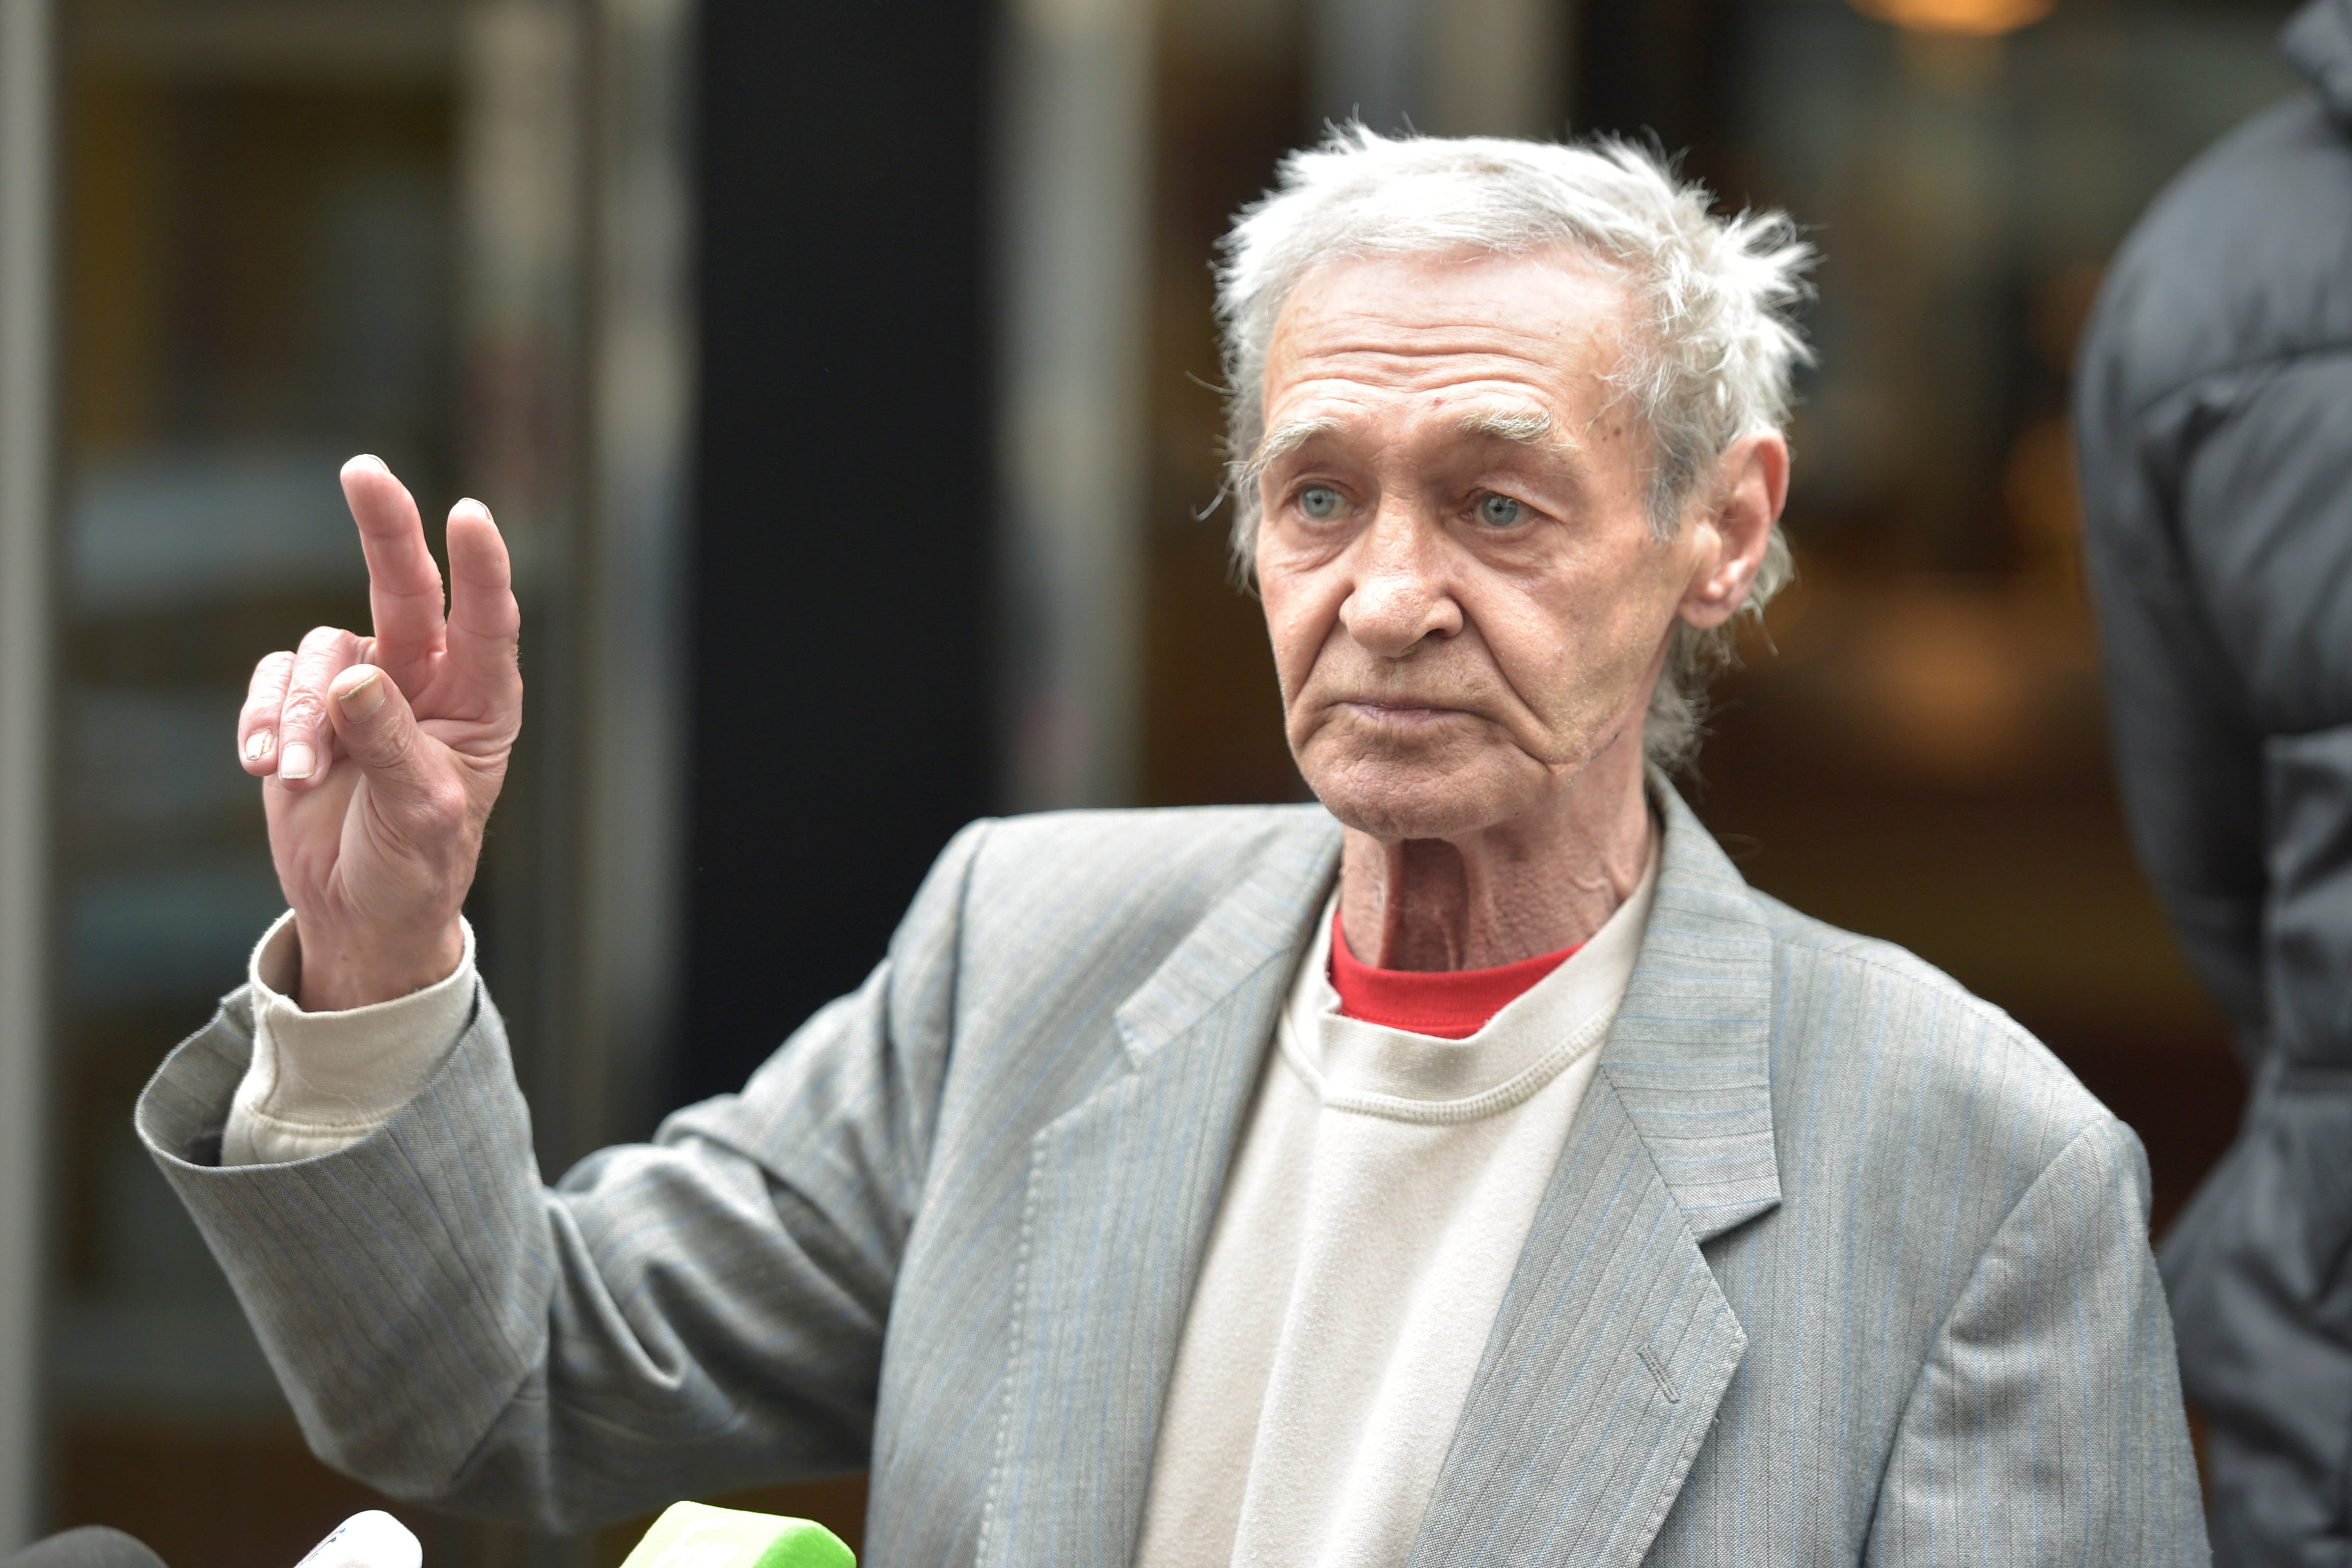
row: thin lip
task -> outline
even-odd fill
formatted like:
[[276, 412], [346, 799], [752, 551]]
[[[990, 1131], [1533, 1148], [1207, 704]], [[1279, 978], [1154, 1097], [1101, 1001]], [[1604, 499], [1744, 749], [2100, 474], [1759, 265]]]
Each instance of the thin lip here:
[[1468, 710], [1450, 705], [1423, 702], [1405, 702], [1358, 697], [1339, 699], [1335, 701], [1335, 706], [1353, 708], [1386, 715], [1401, 717], [1418, 716], [1467, 715]]

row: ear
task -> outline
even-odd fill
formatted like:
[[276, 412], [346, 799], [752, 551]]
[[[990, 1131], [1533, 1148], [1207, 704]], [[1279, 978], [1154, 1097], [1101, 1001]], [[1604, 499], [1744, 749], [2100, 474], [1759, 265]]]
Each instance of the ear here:
[[1684, 621], [1703, 630], [1724, 624], [1745, 605], [1786, 499], [1790, 458], [1785, 438], [1779, 432], [1768, 432], [1734, 442], [1718, 462], [1715, 483], [1702, 493], [1708, 498], [1688, 523], [1694, 552], [1692, 573], [1678, 613]]

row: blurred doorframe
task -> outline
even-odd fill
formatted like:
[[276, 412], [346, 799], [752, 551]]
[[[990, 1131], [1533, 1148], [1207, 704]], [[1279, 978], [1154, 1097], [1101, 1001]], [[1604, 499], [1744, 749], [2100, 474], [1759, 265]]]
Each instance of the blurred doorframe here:
[[1141, 648], [1138, 633], [1146, 476], [1153, 25], [1150, 8], [1085, 0], [1074, 4], [1006, 5], [1000, 22], [997, 273], [1001, 597], [1006, 676], [1002, 701], [1006, 803], [1015, 811], [1131, 804], [1138, 784]]
[[41, 1162], [47, 980], [47, 853], [46, 824], [49, 680], [51, 393], [54, 98], [52, 14], [49, 0], [0, 0], [0, 1552], [20, 1544], [33, 1531], [38, 1483], [37, 1348], [43, 1278]]
[[542, 1164], [551, 1175], [607, 1142], [649, 1134], [677, 1025], [684, 793], [674, 764], [683, 743], [688, 468], [697, 342], [690, 273], [692, 60], [697, 9], [684, 0], [473, 0], [461, 13], [459, 165], [467, 396], [478, 412], [465, 462], [468, 482], [492, 499], [514, 551], [532, 694], [525, 749], [507, 786], [506, 830], [491, 837], [484, 861], [501, 884], [485, 921], [484, 952], [498, 972]]

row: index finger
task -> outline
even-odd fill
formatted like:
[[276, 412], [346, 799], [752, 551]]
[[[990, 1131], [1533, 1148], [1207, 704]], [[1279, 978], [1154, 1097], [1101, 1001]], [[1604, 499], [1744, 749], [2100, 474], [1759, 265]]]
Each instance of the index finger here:
[[374, 660], [404, 689], [415, 689], [427, 675], [430, 658], [443, 647], [445, 636], [443, 586], [440, 574], [426, 546], [420, 513], [408, 491], [376, 457], [362, 455], [347, 461], [341, 473], [342, 489], [359, 531], [369, 569]]

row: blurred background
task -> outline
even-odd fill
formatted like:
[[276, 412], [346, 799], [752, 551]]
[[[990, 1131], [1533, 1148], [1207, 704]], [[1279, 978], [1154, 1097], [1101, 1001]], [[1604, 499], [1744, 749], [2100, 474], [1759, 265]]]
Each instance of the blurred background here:
[[[1297, 799], [1256, 608], [1226, 577], [1208, 261], [1227, 216], [1328, 118], [1449, 133], [1651, 132], [1733, 205], [1785, 205], [1824, 248], [1789, 522], [1801, 572], [1723, 697], [1689, 795], [1756, 883], [1819, 916], [1906, 943], [2038, 1031], [2148, 1142], [2161, 1225], [2229, 1139], [2242, 1091], [2221, 1025], [2189, 976], [2128, 855], [2110, 781], [2064, 416], [2069, 360], [2107, 255], [2160, 184], [2235, 120], [2296, 89], [2271, 39], [2288, 5], [2262, 0], [0, 0], [0, 1542], [92, 1521], [132, 1530], [179, 1568], [281, 1568], [370, 1494], [310, 1460], [221, 1276], [130, 1132], [130, 1104], [171, 1043], [201, 1024], [280, 904], [232, 723], [250, 664], [318, 623], [364, 624], [364, 571], [334, 480], [351, 452], [381, 453], [436, 517], [461, 492], [488, 500], [517, 548], [531, 709], [471, 909], [551, 1169], [740, 1078], [815, 1005], [862, 977], [931, 857], [962, 821], [991, 810]], [[447, 1568], [610, 1563], [635, 1534], [541, 1539], [401, 1510]], [[856, 1535], [863, 1482], [846, 1478], [761, 1495]]]

